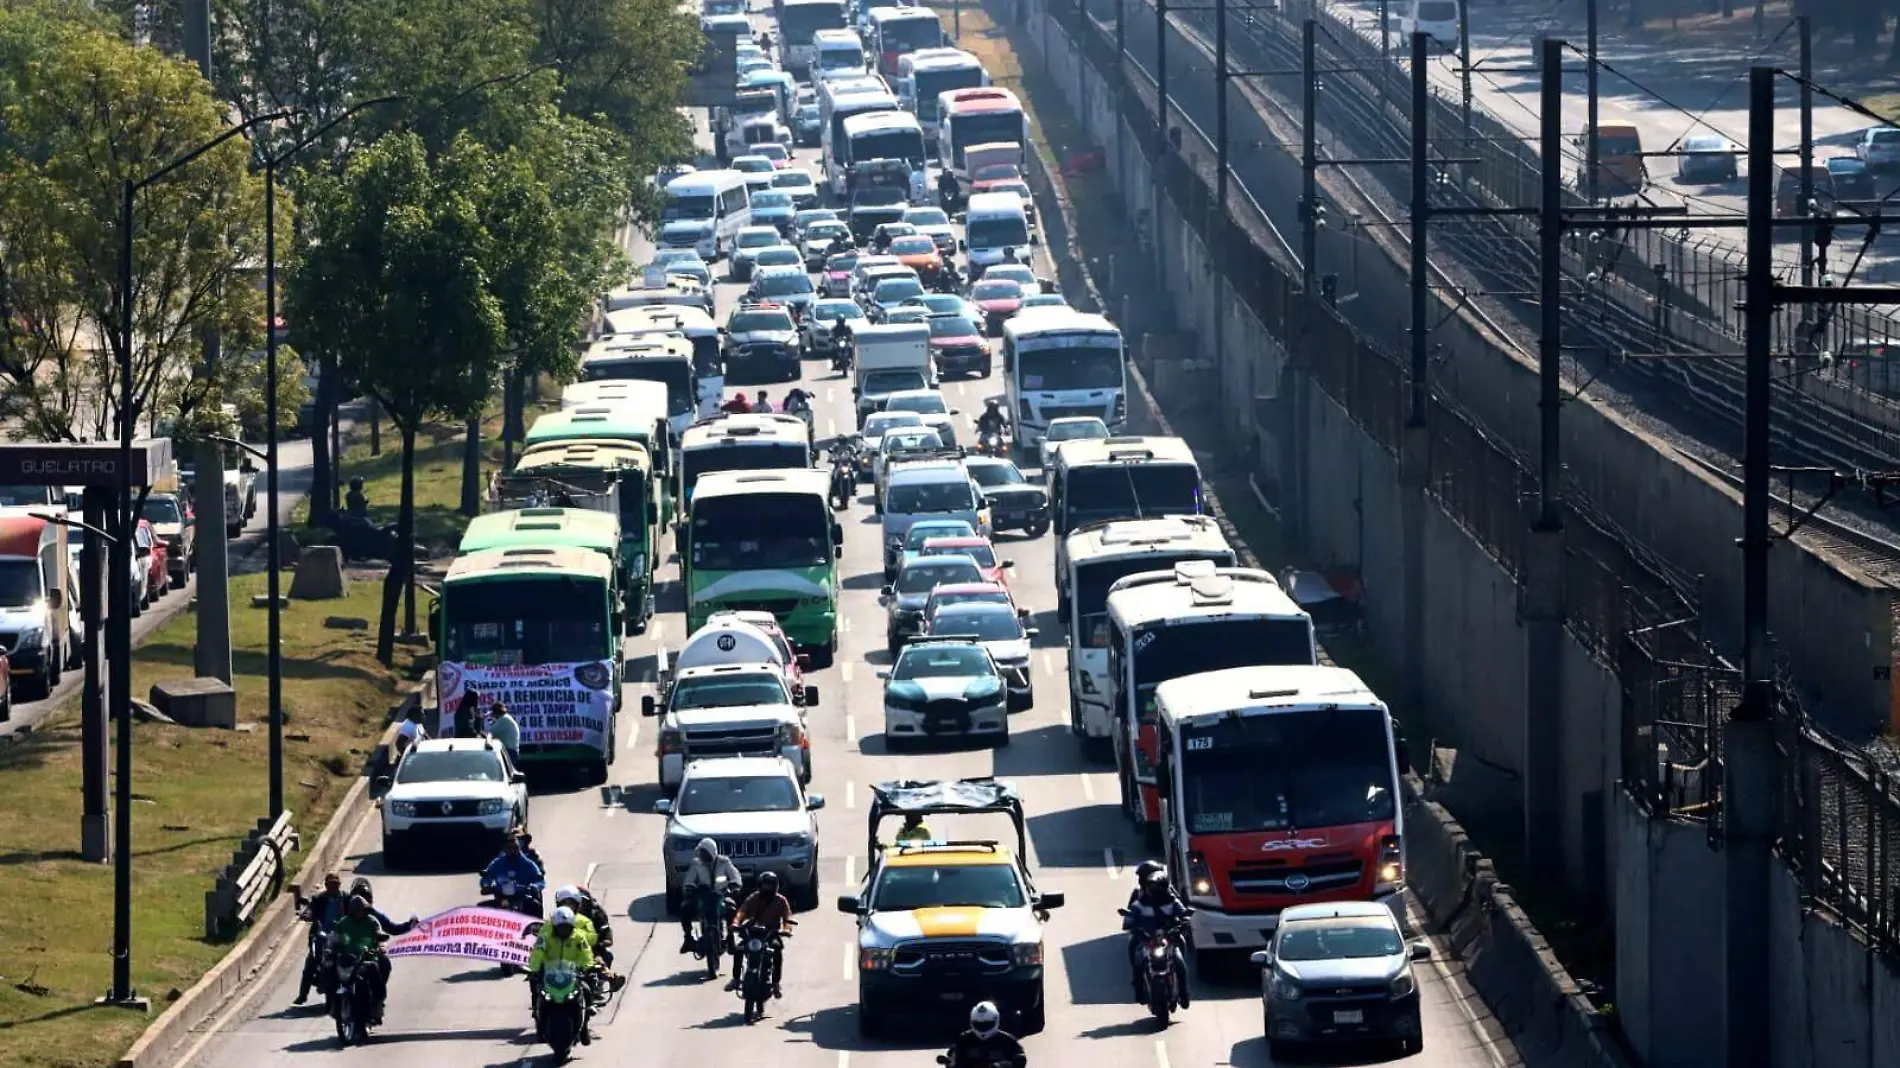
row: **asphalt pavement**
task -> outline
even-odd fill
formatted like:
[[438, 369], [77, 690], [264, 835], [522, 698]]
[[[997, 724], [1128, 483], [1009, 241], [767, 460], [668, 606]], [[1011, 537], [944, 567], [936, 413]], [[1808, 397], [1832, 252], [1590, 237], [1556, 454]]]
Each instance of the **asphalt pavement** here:
[[[623, 748], [605, 787], [538, 787], [531, 815], [535, 844], [549, 865], [548, 884], [584, 883], [615, 916], [617, 969], [630, 980], [595, 1025], [596, 1042], [575, 1052], [579, 1064], [773, 1064], [788, 1068], [929, 1065], [954, 1032], [920, 1025], [907, 1042], [871, 1044], [857, 1036], [854, 921], [832, 908], [836, 894], [855, 891], [865, 869], [869, 783], [892, 779], [998, 775], [1018, 782], [1029, 819], [1031, 866], [1040, 888], [1065, 892], [1068, 903], [1048, 923], [1048, 1030], [1027, 1040], [1030, 1062], [1039, 1066], [1267, 1066], [1257, 979], [1250, 971], [1220, 979], [1196, 975], [1194, 1004], [1163, 1032], [1130, 1000], [1125, 951], [1116, 910], [1127, 898], [1133, 866], [1148, 854], [1119, 812], [1113, 769], [1086, 762], [1068, 728], [1063, 637], [1054, 615], [1053, 537], [1001, 536], [998, 555], [1015, 561], [1013, 587], [1042, 630], [1033, 658], [1036, 704], [1013, 718], [1010, 747], [889, 755], [882, 736], [879, 668], [886, 664], [877, 521], [864, 495], [840, 517], [845, 526], [841, 647], [836, 666], [812, 675], [824, 699], [810, 714], [815, 775], [811, 789], [829, 802], [820, 814], [822, 907], [803, 916], [787, 950], [783, 1000], [772, 1003], [763, 1021], [745, 1025], [739, 1000], [679, 949], [678, 925], [663, 914], [660, 853], [665, 821], [650, 812], [658, 794], [653, 725], [639, 716], [640, 697], [650, 687], [655, 651], [685, 640], [676, 554], [659, 568], [661, 617], [627, 649], [629, 679], [618, 729]], [[341, 1049], [320, 1004], [292, 1007], [303, 947], [292, 946], [187, 1058], [193, 1065], [234, 1068], [311, 1064], [419, 1068], [551, 1064], [547, 1048], [532, 1044], [526, 983], [489, 966], [455, 959], [405, 958], [394, 969], [385, 1025], [366, 1046]], [[1425, 1039], [1422, 1052], [1393, 1062], [1417, 1068], [1496, 1068], [1519, 1063], [1514, 1050], [1487, 1037], [1473, 1015], [1484, 1013], [1439, 943], [1438, 961], [1421, 971]], [[393, 916], [426, 915], [478, 901], [476, 865], [423, 873], [388, 874], [380, 863], [379, 828], [373, 818], [353, 839], [346, 863], [374, 880], [378, 905]], [[849, 385], [820, 361], [807, 361], [802, 386], [814, 393], [820, 438], [851, 429]], [[946, 396], [968, 421], [1002, 385], [996, 377], [945, 384]], [[968, 834], [1009, 834], [1001, 817], [975, 817]], [[717, 285], [721, 319], [742, 289]], [[629, 249], [641, 263], [651, 247], [636, 235]], [[814, 151], [800, 150], [799, 163], [814, 167]]]

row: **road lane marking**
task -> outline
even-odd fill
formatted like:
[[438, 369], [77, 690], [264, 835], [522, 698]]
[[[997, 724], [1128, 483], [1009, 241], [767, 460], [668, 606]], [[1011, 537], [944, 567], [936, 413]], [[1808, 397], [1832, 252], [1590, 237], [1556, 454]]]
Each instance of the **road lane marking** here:
[[1111, 848], [1104, 848], [1102, 851], [1108, 876], [1112, 880], [1120, 879], [1121, 869], [1116, 859], [1115, 851]]
[[664, 620], [655, 619], [649, 623], [648, 630], [649, 635], [657, 642], [663, 638], [665, 627]]
[[1159, 1068], [1171, 1068], [1171, 1065], [1166, 1046], [1165, 1041], [1157, 1039], [1155, 1043], [1156, 1057]]
[[845, 660], [840, 665], [840, 672], [841, 680], [845, 683], [850, 683], [853, 671], [853, 663], [849, 660]]
[[1056, 673], [1054, 658], [1054, 654], [1049, 651], [1043, 651], [1041, 658], [1045, 673], [1052, 675]]
[[855, 808], [855, 781], [847, 781], [845, 795], [845, 808], [850, 809]]
[[[842, 973], [845, 980], [849, 981], [853, 976], [855, 961], [855, 946], [848, 942], [843, 947]], [[846, 1061], [845, 1051], [840, 1051], [840, 1064], [843, 1065]]]
[[1091, 776], [1083, 773], [1080, 777], [1082, 791], [1086, 800], [1093, 805], [1096, 799], [1096, 794], [1091, 782]]
[[631, 751], [636, 747], [640, 731], [640, 724], [637, 719], [630, 725], [626, 748]]
[[597, 871], [599, 866], [599, 862], [590, 862], [585, 870], [584, 877], [580, 885], [584, 889], [589, 889], [591, 886], [591, 882]]
[[854, 875], [855, 861], [855, 857], [851, 855], [844, 856], [844, 883], [848, 886], [855, 883]]
[[852, 623], [850, 617], [847, 616], [840, 620], [839, 626], [842, 633], [849, 633], [852, 628]]
[[[840, 1050], [838, 1053], [838, 1068], [848, 1068], [849, 1064], [849, 1051]], [[863, 1009], [860, 1007], [860, 1013]]]
[[845, 718], [845, 724], [847, 739], [850, 743], [855, 744], [858, 742], [858, 737], [854, 715], [847, 714]]
[[828, 418], [825, 429], [825, 436], [829, 438], [836, 436], [836, 420]]
[[833, 400], [834, 392], [834, 386], [827, 385], [824, 390], [824, 399], [827, 403]]

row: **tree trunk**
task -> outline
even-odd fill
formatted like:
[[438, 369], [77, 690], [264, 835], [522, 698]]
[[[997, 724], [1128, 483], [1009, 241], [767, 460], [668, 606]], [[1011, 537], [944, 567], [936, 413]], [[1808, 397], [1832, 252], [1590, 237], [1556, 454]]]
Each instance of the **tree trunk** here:
[[399, 426], [403, 451], [402, 466], [401, 505], [399, 510], [398, 551], [402, 558], [400, 566], [403, 576], [403, 590], [405, 606], [404, 634], [414, 635], [417, 631], [414, 582], [415, 562], [414, 465], [416, 450], [416, 429], [410, 425]]
[[370, 430], [370, 454], [373, 458], [381, 455], [381, 404], [372, 398], [369, 402]]
[[309, 523], [314, 526], [326, 525], [332, 519], [331, 496], [327, 488], [335, 483], [328, 429], [334, 404], [336, 372], [332, 363], [327, 359], [320, 362], [316, 395], [313, 400], [310, 428], [312, 439], [312, 480], [309, 495]]
[[465, 435], [460, 512], [464, 515], [472, 518], [480, 514], [481, 501], [483, 497], [481, 483], [482, 418], [478, 416], [467, 421]]
[[525, 435], [523, 415], [522, 377], [520, 372], [511, 369], [504, 378], [504, 414], [502, 440], [503, 448], [502, 472], [513, 470], [515, 446]]

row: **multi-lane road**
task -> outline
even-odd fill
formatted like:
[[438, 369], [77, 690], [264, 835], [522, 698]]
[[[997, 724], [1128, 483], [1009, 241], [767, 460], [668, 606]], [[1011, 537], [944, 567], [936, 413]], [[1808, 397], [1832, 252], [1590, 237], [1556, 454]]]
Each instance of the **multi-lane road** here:
[[[742, 1023], [739, 1001], [679, 950], [678, 924], [663, 914], [660, 856], [664, 820], [650, 813], [657, 791], [653, 725], [638, 716], [656, 650], [684, 640], [676, 556], [660, 567], [662, 618], [629, 647], [629, 679], [619, 726], [622, 749], [605, 788], [548, 787], [534, 799], [532, 828], [552, 886], [585, 883], [615, 917], [617, 968], [630, 979], [596, 1026], [595, 1044], [576, 1050], [579, 1063], [657, 1065], [772, 1064], [795, 1068], [930, 1064], [953, 1032], [921, 1023], [901, 1042], [872, 1044], [857, 1035], [854, 922], [831, 907], [835, 894], [854, 891], [865, 870], [869, 784], [895, 778], [941, 778], [995, 774], [1018, 782], [1029, 818], [1031, 864], [1042, 889], [1063, 891], [1068, 900], [1048, 924], [1048, 1027], [1027, 1041], [1031, 1064], [1078, 1066], [1267, 1066], [1257, 980], [1250, 974], [1196, 978], [1194, 1004], [1163, 1032], [1130, 1000], [1124, 943], [1117, 915], [1144, 849], [1119, 814], [1113, 772], [1085, 762], [1068, 728], [1063, 633], [1054, 616], [1053, 538], [1002, 537], [998, 553], [1015, 561], [1013, 584], [1042, 631], [1033, 657], [1037, 704], [1015, 717], [1010, 747], [889, 755], [881, 731], [880, 667], [886, 664], [877, 526], [865, 497], [840, 517], [846, 526], [841, 648], [836, 665], [815, 676], [824, 699], [810, 714], [816, 770], [812, 791], [821, 794], [822, 907], [804, 916], [788, 945], [783, 998], [754, 1026]], [[332, 1025], [319, 1006], [292, 1007], [302, 950], [295, 945], [191, 1052], [190, 1064], [229, 1068], [316, 1063], [411, 1068], [538, 1063], [549, 1051], [532, 1043], [526, 983], [471, 961], [404, 958], [392, 978], [386, 1024], [368, 1046], [338, 1050]], [[1425, 1036], [1423, 1052], [1396, 1062], [1419, 1068], [1496, 1068], [1519, 1063], [1513, 1049], [1489, 1036], [1482, 1009], [1439, 946], [1439, 960], [1422, 971]], [[381, 867], [374, 821], [351, 842], [347, 863], [374, 880], [378, 905], [394, 916], [425, 915], [478, 899], [472, 868], [392, 875]], [[820, 436], [851, 429], [849, 384], [813, 360], [801, 384], [815, 395]], [[969, 418], [997, 388], [995, 378], [946, 384], [948, 399]], [[723, 319], [741, 288], [721, 283], [716, 294]], [[969, 832], [1008, 835], [999, 817], [973, 817], [993, 821]], [[630, 250], [639, 263], [649, 247], [636, 236]]]

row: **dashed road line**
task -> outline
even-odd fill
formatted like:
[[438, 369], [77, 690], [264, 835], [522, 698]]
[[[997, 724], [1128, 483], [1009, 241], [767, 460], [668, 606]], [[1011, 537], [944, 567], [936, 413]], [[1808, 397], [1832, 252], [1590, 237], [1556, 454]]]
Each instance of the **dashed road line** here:
[[850, 810], [855, 808], [855, 781], [847, 781], [845, 793], [845, 807]]
[[[848, 981], [852, 978], [855, 962], [854, 958], [856, 946], [848, 942], [843, 947], [842, 974], [844, 979]], [[845, 1064], [843, 1051], [841, 1051], [840, 1065]]]
[[631, 751], [636, 747], [640, 732], [640, 723], [636, 719], [629, 728], [626, 748]]
[[1157, 1039], [1155, 1043], [1156, 1059], [1159, 1068], [1171, 1068], [1171, 1064], [1167, 1050], [1165, 1041]]
[[593, 878], [597, 872], [599, 866], [598, 862], [590, 862], [587, 867], [582, 881], [580, 885], [584, 889], [591, 889], [591, 883]]
[[1092, 804], [1096, 801], [1096, 794], [1091, 781], [1091, 776], [1083, 773], [1080, 777], [1082, 791], [1086, 800]]
[[845, 718], [845, 725], [847, 741], [855, 745], [858, 741], [858, 735], [854, 715], [847, 714]]
[[855, 861], [855, 857], [850, 855], [844, 856], [844, 882], [847, 886], [854, 885], [856, 881], [854, 877]]
[[1121, 869], [1113, 848], [1104, 848], [1102, 851], [1108, 876], [1112, 880], [1118, 880], [1121, 875]]

